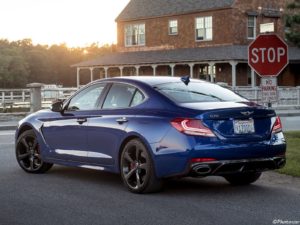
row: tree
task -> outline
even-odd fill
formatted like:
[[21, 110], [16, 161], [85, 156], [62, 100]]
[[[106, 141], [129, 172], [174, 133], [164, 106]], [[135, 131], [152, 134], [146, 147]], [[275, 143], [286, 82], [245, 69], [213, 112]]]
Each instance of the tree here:
[[109, 45], [99, 46], [96, 42], [85, 48], [78, 47], [76, 48], [68, 48], [66, 44], [54, 45], [50, 46], [46, 45], [33, 45], [31, 39], [26, 39], [10, 42], [7, 40], [0, 40], [0, 88], [14, 88], [25, 87], [26, 84], [36, 82], [48, 84], [61, 84], [64, 86], [72, 86], [76, 85], [76, 78], [75, 80], [76, 69], [70, 67], [70, 66], [79, 62], [92, 59], [100, 56], [104, 54], [108, 54], [116, 50], [114, 45]]
[[293, 0], [295, 1], [287, 5], [287, 12], [285, 17], [286, 21], [286, 34], [287, 40], [299, 47], [300, 47], [300, 0]]
[[2, 88], [6, 88], [23, 87], [28, 82], [29, 70], [28, 65], [19, 48], [15, 47], [7, 46], [9, 47], [5, 47], [1, 48], [0, 57], [0, 85]]

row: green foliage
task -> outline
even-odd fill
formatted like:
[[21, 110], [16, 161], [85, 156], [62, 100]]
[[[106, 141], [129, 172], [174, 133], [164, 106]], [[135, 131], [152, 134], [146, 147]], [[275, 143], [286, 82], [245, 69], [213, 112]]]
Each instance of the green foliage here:
[[5, 39], [4, 41], [0, 41], [0, 86], [3, 87], [9, 88], [16, 87], [22, 87], [24, 83], [27, 83], [29, 74], [28, 64], [25, 59], [21, 49], [19, 47], [15, 46], [10, 46], [9, 41], [8, 43]]
[[48, 84], [60, 84], [64, 86], [75, 86], [76, 82], [75, 73], [76, 75], [76, 69], [69, 66], [71, 65], [86, 60], [92, 59], [104, 54], [115, 51], [115, 46], [106, 45], [100, 47], [95, 43], [85, 48], [69, 48], [64, 44], [48, 46], [46, 45], [33, 45], [31, 39], [26, 39], [18, 41], [10, 42], [7, 40], [0, 40], [0, 88], [24, 88], [29, 83], [38, 82]]
[[287, 151], [286, 155], [287, 159], [287, 163], [285, 167], [278, 171], [281, 173], [290, 175], [300, 177], [300, 148], [299, 150], [300, 142], [300, 131], [296, 131], [292, 132], [287, 132], [286, 131], [285, 136], [287, 140]]
[[286, 26], [286, 36], [288, 40], [289, 41], [299, 47], [300, 47], [300, 0], [295, 0], [295, 1], [287, 5], [287, 12], [285, 16]]

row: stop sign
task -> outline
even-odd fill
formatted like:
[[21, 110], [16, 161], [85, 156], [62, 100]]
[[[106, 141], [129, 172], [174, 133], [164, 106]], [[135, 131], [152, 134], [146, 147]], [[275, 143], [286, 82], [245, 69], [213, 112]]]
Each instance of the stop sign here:
[[272, 34], [262, 34], [257, 37], [249, 46], [248, 51], [248, 62], [251, 67], [262, 77], [267, 76], [278, 76], [281, 72], [288, 64], [289, 60], [288, 59], [288, 47], [286, 43], [280, 38], [276, 35]]

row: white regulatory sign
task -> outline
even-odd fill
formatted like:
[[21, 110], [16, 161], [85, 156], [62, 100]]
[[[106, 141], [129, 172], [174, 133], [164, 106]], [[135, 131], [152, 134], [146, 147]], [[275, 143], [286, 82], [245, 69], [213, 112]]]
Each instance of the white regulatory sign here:
[[264, 77], [266, 78], [261, 78], [261, 88], [262, 102], [265, 103], [273, 103], [278, 101], [277, 77]]

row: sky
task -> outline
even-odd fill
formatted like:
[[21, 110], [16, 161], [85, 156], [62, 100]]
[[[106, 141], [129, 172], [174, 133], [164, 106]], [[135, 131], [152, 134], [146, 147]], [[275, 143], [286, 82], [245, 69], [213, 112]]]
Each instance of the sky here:
[[7, 39], [13, 41], [28, 38], [32, 39], [34, 44], [46, 44], [48, 45], [66, 43], [68, 47], [84, 47], [96, 42], [100, 45], [116, 43], [116, 26], [115, 19], [126, 5], [128, 4], [129, 0], [0, 0], [0, 39]]

